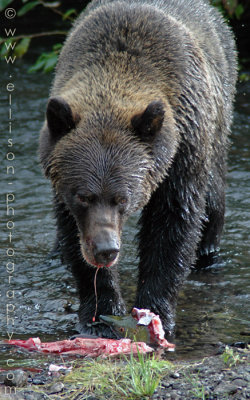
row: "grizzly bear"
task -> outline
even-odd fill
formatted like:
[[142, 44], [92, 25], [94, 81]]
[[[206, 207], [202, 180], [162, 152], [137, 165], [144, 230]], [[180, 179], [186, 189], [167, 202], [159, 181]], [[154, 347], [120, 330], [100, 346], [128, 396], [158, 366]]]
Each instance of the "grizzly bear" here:
[[140, 209], [138, 244], [139, 266], [137, 291], [134, 306], [149, 309], [160, 316], [167, 334], [172, 334], [178, 292], [191, 267], [212, 263], [217, 253], [224, 220], [224, 197], [226, 161], [236, 77], [236, 53], [232, 34], [217, 11], [203, 0], [94, 0], [77, 20], [67, 38], [60, 55], [46, 113], [46, 119], [40, 135], [40, 158], [45, 174], [51, 180], [55, 196], [58, 244], [64, 262], [70, 265], [77, 284], [80, 300], [79, 317], [82, 332], [88, 332], [96, 306], [94, 276], [98, 267], [96, 291], [98, 295], [97, 317], [102, 314], [122, 315], [127, 312], [119, 288], [116, 268], [121, 248], [121, 234], [124, 223], [131, 214]]

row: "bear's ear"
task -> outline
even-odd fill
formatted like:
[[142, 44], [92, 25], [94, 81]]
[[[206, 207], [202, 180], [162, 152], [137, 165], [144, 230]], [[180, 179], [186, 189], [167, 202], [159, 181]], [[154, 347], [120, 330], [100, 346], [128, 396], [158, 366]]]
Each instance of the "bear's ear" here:
[[160, 101], [152, 101], [143, 112], [132, 117], [131, 122], [132, 126], [140, 139], [144, 141], [149, 141], [153, 139], [155, 135], [161, 128], [163, 123], [164, 117], [165, 112], [163, 103]]
[[76, 127], [77, 121], [78, 123], [80, 118], [78, 115], [74, 116], [70, 106], [63, 98], [58, 96], [59, 97], [53, 97], [49, 99], [46, 112], [48, 127], [51, 135], [54, 140], [58, 140], [72, 129]]

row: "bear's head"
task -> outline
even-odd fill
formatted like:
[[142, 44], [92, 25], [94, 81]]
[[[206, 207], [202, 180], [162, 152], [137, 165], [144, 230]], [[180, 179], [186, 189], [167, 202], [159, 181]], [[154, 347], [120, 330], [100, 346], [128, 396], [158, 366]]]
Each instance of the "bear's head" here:
[[160, 100], [151, 102], [141, 112], [132, 114], [129, 125], [121, 121], [115, 115], [96, 111], [87, 118], [73, 112], [68, 102], [61, 97], [54, 97], [49, 100], [47, 108], [46, 141], [47, 154], [43, 153], [42, 161], [47, 175], [51, 180], [60, 201], [63, 202], [75, 220], [78, 229], [81, 252], [87, 263], [93, 266], [110, 266], [116, 263], [119, 257], [122, 227], [125, 221], [130, 214], [147, 204], [152, 193], [166, 174], [167, 166], [170, 162], [173, 152], [174, 145], [169, 142], [168, 131], [172, 133], [171, 127], [163, 129], [165, 114], [165, 107]]

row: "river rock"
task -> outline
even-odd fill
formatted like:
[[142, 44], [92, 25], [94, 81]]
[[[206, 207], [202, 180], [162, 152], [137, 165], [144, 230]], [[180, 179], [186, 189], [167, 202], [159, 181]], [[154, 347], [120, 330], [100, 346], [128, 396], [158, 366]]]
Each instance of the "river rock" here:
[[222, 382], [215, 388], [214, 393], [218, 395], [224, 394], [222, 395], [232, 395], [237, 393], [237, 392], [242, 390], [242, 387], [240, 387], [236, 384], [231, 382]]
[[53, 384], [52, 384], [49, 390], [49, 394], [53, 394], [58, 393], [62, 391], [64, 387], [64, 384], [61, 382], [57, 382]]
[[27, 392], [27, 391], [23, 393], [18, 393], [11, 398], [14, 400], [44, 400], [48, 398], [48, 397], [43, 394], [34, 392]]
[[28, 376], [26, 372], [22, 370], [9, 370], [6, 375], [5, 379], [4, 380], [4, 384], [7, 386], [11, 386], [22, 387], [27, 385]]

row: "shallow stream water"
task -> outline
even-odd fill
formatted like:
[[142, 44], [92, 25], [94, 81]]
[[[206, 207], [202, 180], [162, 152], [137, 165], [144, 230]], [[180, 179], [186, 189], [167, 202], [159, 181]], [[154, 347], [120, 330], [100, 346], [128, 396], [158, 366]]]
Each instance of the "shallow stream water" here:
[[[1, 72], [0, 112], [1, 136], [2, 177], [0, 190], [1, 194], [1, 221], [0, 312], [0, 340], [8, 338], [8, 333], [13, 332], [13, 338], [25, 338], [38, 336], [43, 340], [50, 341], [69, 337], [74, 331], [74, 326], [77, 321], [76, 313], [78, 302], [74, 282], [70, 272], [58, 259], [47, 260], [48, 254], [52, 248], [55, 236], [55, 225], [53, 219], [50, 184], [42, 175], [38, 161], [37, 152], [39, 131], [42, 124], [49, 88], [53, 76], [40, 74], [32, 75], [27, 73], [29, 61], [19, 61], [10, 67], [5, 66]], [[249, 305], [250, 222], [250, 82], [239, 84], [236, 102], [231, 148], [229, 155], [226, 220], [224, 234], [221, 243], [221, 261], [206, 271], [194, 272], [190, 275], [179, 296], [176, 339], [178, 357], [192, 358], [213, 353], [214, 349], [219, 342], [228, 343], [239, 341], [246, 341], [249, 334]], [[137, 215], [129, 220], [125, 228], [123, 238], [123, 255], [120, 265], [122, 291], [127, 302], [131, 306], [135, 291], [137, 265], [135, 241]], [[6, 355], [2, 353], [0, 357], [0, 368]]]

